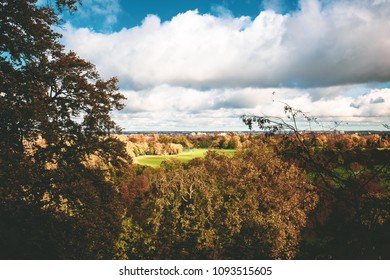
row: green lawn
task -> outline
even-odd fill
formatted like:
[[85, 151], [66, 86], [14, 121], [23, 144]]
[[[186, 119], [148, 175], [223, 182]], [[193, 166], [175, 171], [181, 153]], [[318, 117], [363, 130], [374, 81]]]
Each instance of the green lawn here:
[[[209, 149], [194, 149], [190, 150], [187, 150], [177, 155], [150, 155], [140, 156], [133, 159], [135, 164], [146, 165], [153, 167], [157, 167], [160, 166], [161, 162], [167, 159], [177, 159], [185, 163], [189, 161], [194, 158], [200, 157], [204, 157], [206, 153]], [[233, 156], [235, 151], [236, 150], [222, 149], [216, 149], [216, 151], [224, 153], [229, 156]]]

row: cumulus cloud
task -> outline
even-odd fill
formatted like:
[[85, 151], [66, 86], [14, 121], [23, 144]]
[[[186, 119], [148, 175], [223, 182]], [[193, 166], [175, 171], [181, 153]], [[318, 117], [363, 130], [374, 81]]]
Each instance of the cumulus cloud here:
[[[382, 83], [390, 81], [390, 1], [348, 0], [332, 1], [300, 0], [300, 9], [288, 14], [281, 14], [276, 1], [267, 1], [267, 9], [253, 19], [249, 17], [235, 17], [223, 7], [213, 7], [214, 14], [200, 14], [195, 10], [176, 15], [170, 21], [162, 22], [158, 16], [150, 15], [138, 26], [107, 34], [97, 32], [87, 28], [75, 28], [69, 23], [63, 33], [63, 41], [67, 49], [75, 50], [79, 55], [93, 62], [104, 77], [118, 76], [120, 87], [127, 98], [125, 110], [114, 116], [126, 130], [195, 130], [203, 127], [212, 130], [240, 130], [244, 129], [239, 119], [240, 115], [247, 113], [264, 114], [270, 116], [283, 116], [283, 101], [324, 120], [363, 121], [388, 121], [390, 114], [390, 89], [374, 89]], [[105, 3], [118, 0], [99, 0]]]
[[[300, 11], [283, 15], [270, 10], [262, 11], [253, 21], [248, 17], [235, 18], [226, 12], [222, 12], [217, 16], [190, 11], [178, 15], [166, 22], [161, 22], [157, 16], [149, 15], [140, 26], [122, 30], [111, 34], [101, 34], [88, 29], [74, 29], [69, 25], [64, 33], [64, 41], [67, 47], [96, 63], [101, 71], [107, 75], [118, 75], [124, 88], [142, 88], [164, 84], [179, 86], [206, 87], [261, 87], [284, 86], [304, 87], [322, 86], [390, 80], [390, 6], [388, 1], [337, 1], [322, 5], [317, 1], [302, 0]], [[97, 12], [105, 10], [97, 7]]]
[[117, 22], [117, 17], [121, 10], [119, 0], [84, 0], [79, 4], [78, 9], [77, 18], [71, 18], [73, 22], [82, 25], [86, 23], [98, 28], [98, 30], [103, 32], [110, 31], [112, 25]]
[[[382, 103], [373, 103], [373, 101], [390, 94], [390, 89], [373, 90], [357, 96], [337, 96], [333, 98], [324, 98], [316, 100], [311, 97], [311, 90], [307, 90], [287, 88], [248, 88], [200, 90], [166, 85], [162, 85], [153, 88], [139, 91], [130, 90], [122, 92], [127, 98], [124, 112], [116, 114], [116, 118], [123, 127], [129, 130], [195, 130], [201, 128], [211, 130], [246, 130], [239, 118], [242, 114], [261, 114], [272, 117], [284, 117], [284, 108], [285, 103], [309, 113], [313, 116], [318, 117], [322, 124], [335, 121], [352, 122], [372, 121], [383, 122], [389, 119], [390, 111], [390, 102], [384, 99]], [[302, 121], [302, 127], [308, 124]], [[346, 86], [346, 91], [352, 88]]]
[[385, 99], [383, 97], [379, 96], [379, 97], [370, 100], [370, 104], [374, 104], [383, 103], [385, 102]]
[[368, 93], [358, 97], [354, 99], [350, 106], [356, 110], [353, 115], [357, 117], [357, 116], [366, 117], [375, 117], [380, 116], [389, 118], [390, 114], [390, 103], [387, 97], [386, 101], [382, 96], [390, 96], [390, 89], [383, 89], [381, 90], [373, 90]]

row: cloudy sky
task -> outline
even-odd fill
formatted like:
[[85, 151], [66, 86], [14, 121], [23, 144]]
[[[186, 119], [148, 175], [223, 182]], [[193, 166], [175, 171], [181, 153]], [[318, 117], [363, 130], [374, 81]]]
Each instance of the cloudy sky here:
[[344, 129], [384, 129], [381, 123], [390, 123], [390, 0], [302, 0], [298, 1], [266, 0], [194, 0], [190, 1], [176, 0], [84, 0], [79, 12], [72, 16], [65, 16], [67, 22], [62, 30], [64, 45], [95, 64], [103, 77], [118, 76], [121, 91], [126, 97], [126, 109], [113, 114], [115, 120], [126, 130], [246, 130], [238, 116], [245, 114], [254, 114], [272, 116], [283, 116], [283, 102], [319, 118], [324, 124], [335, 121], [343, 121]]

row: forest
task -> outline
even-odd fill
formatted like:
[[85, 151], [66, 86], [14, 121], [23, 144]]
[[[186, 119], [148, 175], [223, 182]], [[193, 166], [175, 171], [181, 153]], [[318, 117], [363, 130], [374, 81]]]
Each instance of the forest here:
[[[229, 143], [236, 138], [237, 148], [233, 157], [210, 150], [204, 158], [196, 158], [186, 163], [175, 160], [164, 161], [158, 169], [133, 164], [121, 185], [121, 196], [127, 206], [121, 236], [118, 243], [118, 258], [155, 259], [173, 259], [192, 258], [199, 259], [378, 259], [389, 258], [389, 248], [386, 241], [389, 229], [389, 135], [369, 135], [299, 134], [300, 140], [294, 135], [240, 135], [230, 134], [223, 136], [219, 135], [189, 136], [170, 136], [170, 141], [178, 143], [187, 137], [186, 143], [193, 147], [203, 147], [204, 143], [211, 143], [211, 147], [227, 147], [222, 143]], [[134, 141], [133, 135], [128, 138]]]
[[[0, 259], [272, 259], [390, 259], [390, 171], [389, 167], [390, 139], [389, 131], [370, 135], [303, 132], [288, 123], [255, 116], [243, 117], [243, 129], [257, 125], [265, 134], [161, 135], [124, 135], [111, 117], [112, 111], [124, 109], [124, 97], [119, 91], [116, 77], [105, 80], [101, 77], [93, 64], [64, 49], [56, 28], [61, 25], [61, 12], [76, 13], [78, 0], [57, 0], [40, 7], [35, 0], [10, 1], [4, 0], [0, 6]], [[136, 164], [135, 159], [142, 155], [170, 155], [197, 148], [210, 149], [205, 155], [188, 161], [166, 160], [157, 168]], [[295, 120], [302, 112], [285, 105], [286, 116]], [[235, 150], [231, 156], [220, 152], [221, 148]], [[287, 127], [290, 133], [281, 133]]]

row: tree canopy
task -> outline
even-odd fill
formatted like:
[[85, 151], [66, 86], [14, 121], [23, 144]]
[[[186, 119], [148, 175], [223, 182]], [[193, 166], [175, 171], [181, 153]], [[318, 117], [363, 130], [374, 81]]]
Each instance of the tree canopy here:
[[210, 151], [204, 159], [194, 159], [186, 167], [178, 161], [165, 161], [159, 169], [145, 169], [142, 174], [126, 182], [126, 189], [122, 190], [128, 210], [128, 218], [124, 222], [124, 231], [118, 244], [121, 254], [117, 257], [124, 258], [157, 259], [207, 258], [214, 259], [290, 259], [295, 257], [298, 251], [301, 230], [306, 226], [308, 214], [315, 208], [318, 198], [314, 187], [305, 178], [305, 174], [293, 165], [284, 164], [274, 152], [258, 141], [249, 147], [237, 152], [233, 158]]
[[[117, 189], [114, 178], [110, 172], [110, 166], [125, 165], [129, 159], [125, 152], [123, 143], [109, 136], [111, 132], [120, 131], [110, 116], [113, 109], [122, 109], [124, 97], [118, 92], [117, 79], [102, 80], [93, 64], [79, 57], [73, 52], [66, 52], [59, 41], [61, 35], [54, 30], [61, 24], [60, 13], [66, 11], [75, 12], [77, 0], [58, 0], [44, 6], [38, 6], [36, 0], [5, 0], [0, 3], [0, 207], [0, 258], [109, 258], [115, 234], [119, 231], [121, 209], [116, 201]], [[101, 162], [100, 168], [91, 168], [93, 160]]]

